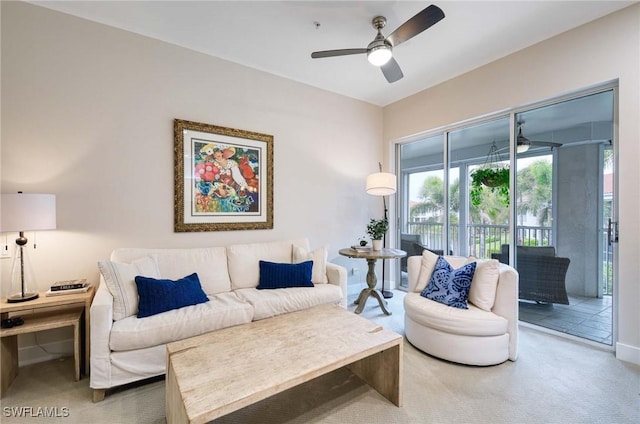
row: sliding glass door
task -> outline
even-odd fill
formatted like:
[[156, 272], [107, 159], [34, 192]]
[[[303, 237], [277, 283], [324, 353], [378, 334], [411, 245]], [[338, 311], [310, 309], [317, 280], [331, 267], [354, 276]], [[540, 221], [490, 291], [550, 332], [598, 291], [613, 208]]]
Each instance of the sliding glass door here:
[[520, 136], [527, 146], [518, 153], [516, 187], [516, 211], [518, 219], [518, 235], [515, 252], [515, 266], [520, 275], [520, 320], [557, 331], [612, 345], [612, 326], [613, 261], [611, 237], [608, 237], [608, 224], [614, 215], [614, 169], [613, 165], [614, 91], [611, 89], [516, 113], [515, 118]]
[[[400, 247], [411, 255], [420, 254], [424, 248], [437, 253], [490, 258], [491, 253], [498, 253], [502, 243], [508, 243], [509, 233], [509, 116], [456, 128], [398, 146], [401, 179], [400, 230]], [[506, 177], [498, 186], [489, 188], [474, 188], [473, 176], [476, 171], [487, 172], [502, 172]], [[406, 286], [406, 275], [401, 274], [401, 286]], [[402, 264], [401, 271], [405, 272], [406, 259]]]
[[[515, 111], [507, 114], [452, 127], [398, 146], [397, 157], [400, 180], [398, 245], [410, 255], [420, 255], [425, 248], [438, 253], [498, 260], [514, 266], [520, 273], [520, 320], [529, 323], [607, 344], [612, 344], [612, 299], [615, 277], [615, 216], [614, 87]], [[406, 288], [406, 258], [402, 263], [398, 282]]]

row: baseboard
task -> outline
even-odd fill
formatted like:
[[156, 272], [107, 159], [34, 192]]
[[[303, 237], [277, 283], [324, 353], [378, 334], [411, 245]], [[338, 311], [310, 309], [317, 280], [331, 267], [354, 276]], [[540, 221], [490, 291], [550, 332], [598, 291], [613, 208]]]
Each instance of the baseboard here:
[[18, 348], [19, 363], [19, 367], [47, 361], [63, 357], [73, 356], [74, 352], [73, 346], [74, 346], [72, 337], [71, 339], [62, 340], [36, 345], [31, 345]]
[[617, 342], [616, 345], [616, 358], [623, 361], [632, 363], [640, 366], [640, 347], [632, 346]]

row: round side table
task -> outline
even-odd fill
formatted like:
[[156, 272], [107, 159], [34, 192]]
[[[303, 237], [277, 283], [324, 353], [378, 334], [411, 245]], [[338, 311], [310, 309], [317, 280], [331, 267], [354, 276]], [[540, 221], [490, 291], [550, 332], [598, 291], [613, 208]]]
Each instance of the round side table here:
[[351, 258], [357, 258], [366, 259], [368, 266], [368, 270], [366, 280], [368, 287], [362, 290], [358, 298], [355, 303], [358, 305], [354, 313], [360, 314], [364, 308], [366, 302], [370, 296], [375, 297], [384, 313], [391, 316], [391, 312], [386, 309], [386, 302], [383, 298], [382, 294], [375, 288], [377, 283], [377, 277], [375, 273], [375, 264], [378, 259], [394, 259], [401, 258], [407, 255], [407, 252], [397, 249], [386, 248], [379, 250], [364, 250], [362, 251], [351, 248], [344, 248], [339, 250], [339, 254]]

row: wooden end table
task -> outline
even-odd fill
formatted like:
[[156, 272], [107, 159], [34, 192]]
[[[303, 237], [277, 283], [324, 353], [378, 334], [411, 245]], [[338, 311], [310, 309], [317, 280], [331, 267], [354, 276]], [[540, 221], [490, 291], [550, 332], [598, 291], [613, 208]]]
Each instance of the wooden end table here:
[[368, 268], [366, 279], [368, 287], [362, 290], [358, 298], [355, 303], [358, 305], [354, 313], [360, 314], [364, 308], [367, 299], [371, 296], [375, 297], [378, 301], [381, 308], [386, 315], [391, 315], [391, 313], [386, 307], [386, 302], [383, 298], [382, 294], [375, 288], [377, 283], [377, 277], [375, 273], [375, 264], [378, 259], [394, 259], [401, 258], [407, 255], [405, 251], [397, 249], [385, 248], [378, 250], [369, 250], [361, 251], [351, 248], [340, 249], [338, 254], [351, 258], [361, 258], [367, 260]]
[[89, 360], [90, 356], [90, 306], [95, 293], [95, 286], [91, 285], [87, 292], [51, 296], [47, 296], [45, 291], [39, 293], [39, 297], [33, 300], [9, 304], [4, 297], [0, 302], [0, 318], [3, 320], [11, 317], [20, 316], [24, 319], [24, 324], [10, 328], [0, 328], [1, 350], [1, 361], [0, 396], [4, 395], [18, 374], [18, 346], [17, 339], [18, 335], [67, 326], [74, 326], [74, 354], [76, 374], [76, 380], [80, 379], [80, 371], [84, 368], [84, 373], [88, 375], [90, 368]]

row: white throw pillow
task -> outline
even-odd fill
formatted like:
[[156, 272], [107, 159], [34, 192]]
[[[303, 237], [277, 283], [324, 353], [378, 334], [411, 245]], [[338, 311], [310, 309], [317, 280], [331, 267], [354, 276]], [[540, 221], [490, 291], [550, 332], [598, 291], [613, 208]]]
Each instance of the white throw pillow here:
[[[418, 279], [415, 291], [421, 293], [426, 287], [430, 279], [437, 260], [439, 255], [425, 249], [422, 254], [421, 268], [418, 277]], [[459, 256], [444, 256], [445, 260], [455, 269], [459, 268], [467, 263], [468, 258]]]
[[137, 287], [135, 281], [135, 276], [142, 276], [154, 278], [160, 278], [160, 275], [155, 257], [146, 257], [134, 261], [130, 263], [123, 263], [108, 261], [99, 261], [98, 264], [99, 269], [110, 292], [114, 299], [113, 308], [113, 320], [119, 320], [137, 314], [138, 310], [138, 296]]
[[499, 275], [499, 261], [495, 259], [485, 260], [477, 260], [473, 257], [470, 257], [468, 263], [476, 261], [476, 270], [471, 285], [468, 298], [469, 302], [473, 303], [477, 307], [486, 311], [490, 311], [494, 305]]
[[298, 263], [310, 260], [313, 260], [312, 277], [311, 279], [314, 284], [326, 284], [328, 281], [326, 270], [326, 265], [328, 257], [328, 250], [326, 246], [318, 248], [310, 252], [303, 248], [295, 245], [293, 247], [293, 262]]
[[421, 266], [415, 291], [419, 293], [425, 289], [429, 281], [437, 260], [438, 259], [438, 255], [430, 251], [425, 249], [422, 254]]
[[279, 241], [277, 242], [261, 242], [249, 244], [242, 244], [227, 246], [226, 250], [227, 254], [228, 271], [230, 276], [232, 290], [236, 290], [240, 288], [254, 288], [258, 286], [259, 282], [259, 260], [280, 263], [292, 263], [292, 247], [294, 243], [290, 241]]

